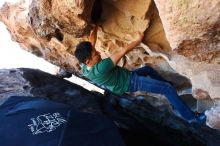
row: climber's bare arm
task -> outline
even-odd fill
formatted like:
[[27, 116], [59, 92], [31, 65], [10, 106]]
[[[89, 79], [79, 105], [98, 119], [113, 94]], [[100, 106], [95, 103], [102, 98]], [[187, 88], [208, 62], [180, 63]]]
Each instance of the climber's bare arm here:
[[95, 48], [95, 46], [97, 38], [97, 32], [98, 26], [95, 26], [91, 32], [89, 38], [89, 40], [94, 48]]
[[119, 61], [123, 56], [134, 48], [141, 43], [142, 40], [144, 36], [144, 34], [140, 32], [139, 33], [138, 39], [132, 42], [123, 48], [123, 49], [112, 54], [110, 57], [113, 62], [114, 66], [115, 64], [116, 66]]

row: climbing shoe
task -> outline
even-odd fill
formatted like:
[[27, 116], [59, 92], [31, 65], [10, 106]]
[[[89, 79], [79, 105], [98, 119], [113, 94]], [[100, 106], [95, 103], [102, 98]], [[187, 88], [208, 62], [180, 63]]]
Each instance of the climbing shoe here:
[[199, 124], [203, 123], [206, 119], [206, 117], [204, 113], [197, 113], [196, 111], [195, 116], [196, 117], [188, 122], [194, 124]]

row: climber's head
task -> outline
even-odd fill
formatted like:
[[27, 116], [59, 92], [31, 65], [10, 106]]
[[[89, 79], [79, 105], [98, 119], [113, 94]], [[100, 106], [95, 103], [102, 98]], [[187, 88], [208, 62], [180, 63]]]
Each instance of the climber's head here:
[[99, 52], [97, 52], [90, 42], [86, 41], [82, 41], [84, 42], [80, 42], [76, 47], [75, 55], [76, 57], [79, 61], [80, 62], [85, 64], [90, 67], [91, 66], [92, 66], [101, 60], [101, 56], [100, 56]]

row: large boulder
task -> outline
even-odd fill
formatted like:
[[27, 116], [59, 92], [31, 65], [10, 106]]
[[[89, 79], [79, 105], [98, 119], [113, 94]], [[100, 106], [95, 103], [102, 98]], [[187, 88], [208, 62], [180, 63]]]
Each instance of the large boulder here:
[[0, 105], [11, 96], [19, 96], [42, 97], [54, 101], [70, 105], [79, 111], [94, 114], [103, 115], [114, 121], [124, 140], [127, 145], [135, 146], [138, 145], [160, 145], [162, 144], [167, 145], [175, 145], [179, 142], [182, 145], [215, 145], [219, 144], [219, 132], [206, 126], [204, 123], [200, 125], [195, 125], [189, 124], [174, 114], [167, 101], [164, 97], [156, 98], [153, 96], [141, 96], [133, 97], [126, 95], [121, 97], [111, 94], [107, 94], [103, 95], [95, 92], [90, 92], [82, 87], [81, 87], [70, 82], [50, 74], [34, 69], [21, 69], [0, 70]]
[[[210, 100], [214, 102], [220, 99], [220, 86], [219, 45], [219, 26], [220, 0], [207, 1], [171, 0], [165, 2], [161, 0], [117, 0], [119, 1], [111, 0], [75, 0], [71, 1], [57, 0], [17, 0], [17, 2], [11, 3], [5, 3], [0, 10], [0, 20], [4, 22], [11, 35], [13, 40], [19, 43], [22, 48], [52, 63], [69, 72], [76, 74], [81, 74], [80, 66], [73, 54], [74, 53], [76, 44], [83, 40], [88, 40], [89, 32], [95, 23], [99, 25], [98, 32], [98, 39], [96, 45], [97, 49], [103, 58], [110, 56], [114, 51], [123, 49], [123, 46], [135, 39], [138, 31], [145, 32], [143, 43], [127, 54], [121, 60], [118, 65], [123, 66], [131, 70], [147, 64], [156, 68], [163, 76], [172, 81], [179, 92], [184, 92], [190, 88], [193, 88], [191, 93], [196, 99], [203, 100]], [[213, 114], [209, 114], [212, 112], [206, 112], [208, 119], [213, 119]], [[215, 124], [207, 124], [210, 125], [219, 125], [220, 121], [215, 119]], [[204, 111], [210, 109], [213, 105], [205, 106]], [[219, 126], [213, 126], [214, 129]]]
[[180, 54], [185, 56], [195, 61], [203, 61], [208, 63], [212, 63], [219, 64], [220, 51], [219, 48], [220, 23], [219, 17], [220, 15], [220, 0], [205, 1], [207, 0], [192, 0], [194, 1], [186, 0], [167, 0], [165, 4], [163, 0], [155, 0], [156, 5], [158, 9], [160, 17], [162, 21], [164, 29], [166, 33], [167, 38], [173, 50], [175, 50]]

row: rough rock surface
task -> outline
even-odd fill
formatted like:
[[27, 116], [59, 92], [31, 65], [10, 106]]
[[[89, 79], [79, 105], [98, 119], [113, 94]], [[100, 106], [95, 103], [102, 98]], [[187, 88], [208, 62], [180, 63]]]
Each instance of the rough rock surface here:
[[78, 40], [69, 38], [68, 40], [68, 36], [67, 34], [67, 39], [63, 39], [68, 43], [61, 43], [56, 37], [60, 38], [60, 35], [63, 35], [58, 33], [59, 35], [54, 34], [54, 37], [49, 40], [48, 39], [36, 34], [34, 30], [31, 26], [29, 22], [29, 1], [22, 0], [13, 4], [7, 3], [5, 3], [1, 9], [0, 16], [0, 20], [4, 21], [4, 22], [12, 36], [12, 40], [17, 41], [21, 47], [22, 48], [34, 54], [39, 57], [41, 57], [56, 65], [71, 71], [72, 72], [76, 71], [78, 64], [75, 58], [67, 51], [70, 44], [75, 44], [71, 42]]
[[[72, 1], [62, 0], [32, 0], [29, 9], [29, 13], [28, 17], [29, 19], [29, 23], [33, 29], [38, 35], [42, 37], [47, 37], [49, 40], [52, 37], [57, 35], [62, 35], [61, 32], [65, 32], [76, 37], [77, 37], [81, 36], [87, 32], [88, 34], [89, 21], [90, 23], [92, 7], [94, 2], [94, 0], [87, 1], [85, 0], [76, 0]], [[58, 37], [57, 38], [61, 40], [62, 42], [62, 36]]]
[[185, 0], [167, 1], [165, 5], [163, 0], [155, 0], [156, 5], [158, 9], [160, 17], [162, 21], [166, 36], [170, 44], [172, 49], [179, 54], [184, 56], [187, 58], [184, 58], [175, 54], [168, 54], [174, 58], [170, 64], [177, 72], [184, 75], [191, 80], [193, 89], [193, 93], [196, 98], [220, 98], [219, 93], [219, 84], [220, 80], [219, 75], [220, 67], [219, 63], [220, 41], [220, 0], [207, 1], [203, 0], [201, 1], [197, 0], [193, 1]]
[[186, 123], [182, 120], [174, 115], [167, 101], [162, 97], [159, 99], [152, 96], [148, 96], [145, 98], [142, 96], [133, 97], [129, 96], [118, 97], [112, 94], [108, 94], [104, 96], [98, 93], [90, 92], [79, 86], [67, 81], [39, 70], [29, 69], [13, 69], [9, 70], [0, 70], [0, 103], [4, 102], [9, 97], [14, 95], [42, 97], [55, 101], [68, 104], [83, 112], [87, 112], [95, 114], [102, 114], [113, 120], [120, 131], [125, 142], [128, 146], [145, 145], [176, 145], [177, 142], [179, 146], [190, 145], [218, 145], [220, 141], [219, 140], [220, 132], [210, 128], [203, 124], [199, 126], [197, 125], [191, 125]]
[[220, 0], [205, 1], [207, 0], [168, 0], [165, 5], [163, 0], [155, 0], [155, 2], [160, 14], [167, 37], [173, 50], [175, 48], [178, 53], [187, 57], [195, 61], [204, 61], [208, 63], [215, 63], [220, 64], [220, 37], [219, 39], [220, 33]]
[[[88, 40], [89, 31], [92, 29], [92, 22], [99, 25], [97, 42], [96, 47], [101, 54], [103, 58], [107, 57], [117, 50], [123, 49], [123, 46], [135, 39], [137, 35], [137, 31], [145, 32], [145, 37], [142, 44], [126, 55], [118, 64], [129, 69], [133, 69], [148, 64], [158, 69], [169, 80], [173, 81], [179, 92], [185, 92], [185, 89], [192, 88], [192, 93], [195, 98], [199, 99], [218, 101], [220, 97], [220, 76], [219, 54], [220, 44], [220, 0], [204, 1], [206, 0], [196, 0], [192, 1], [188, 0], [170, 0], [165, 3], [161, 0], [89, 0], [75, 0], [71, 1], [61, 0], [16, 0], [19, 2], [13, 3], [7, 3], [0, 9], [0, 20], [4, 22], [11, 34], [13, 40], [18, 42], [22, 48], [72, 73], [80, 74], [80, 67], [73, 54], [75, 50], [75, 45], [82, 40]], [[211, 106], [206, 106], [206, 114], [211, 124], [206, 123], [214, 128], [218, 128], [220, 124], [220, 120], [213, 117]], [[215, 104], [215, 109], [220, 108], [219, 104]]]

